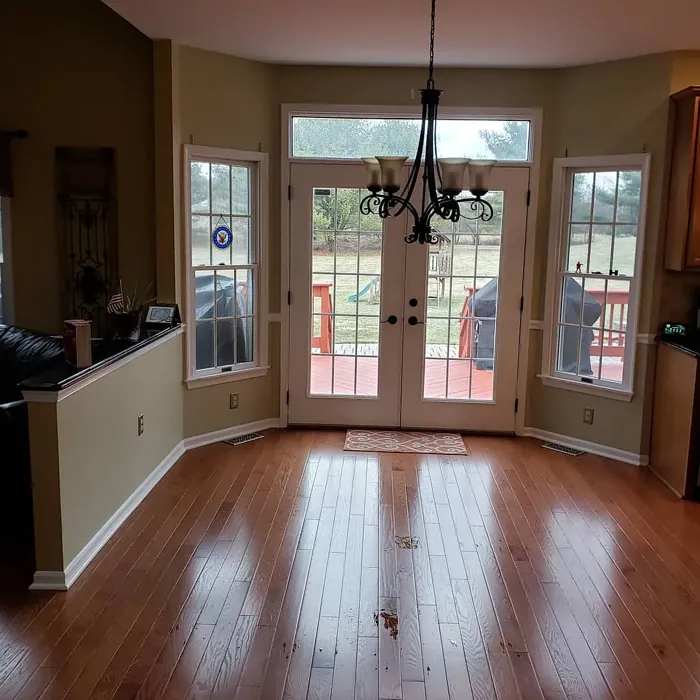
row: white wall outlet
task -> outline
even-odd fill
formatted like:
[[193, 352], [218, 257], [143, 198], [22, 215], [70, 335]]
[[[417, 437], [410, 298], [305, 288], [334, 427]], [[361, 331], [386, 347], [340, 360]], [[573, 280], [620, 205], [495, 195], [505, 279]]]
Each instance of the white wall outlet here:
[[584, 423], [592, 425], [594, 421], [594, 409], [590, 408], [584, 408], [583, 419]]
[[231, 394], [230, 395], [230, 409], [237, 409], [239, 404], [239, 398], [237, 393], [233, 393]]
[[138, 436], [141, 436], [144, 432], [144, 414], [139, 414], [137, 422]]

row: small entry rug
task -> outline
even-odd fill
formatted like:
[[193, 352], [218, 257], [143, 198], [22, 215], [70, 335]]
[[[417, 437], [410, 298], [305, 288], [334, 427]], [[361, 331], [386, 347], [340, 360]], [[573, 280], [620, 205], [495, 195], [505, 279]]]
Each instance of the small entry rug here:
[[430, 454], [468, 454], [462, 436], [456, 433], [426, 432], [394, 431], [368, 430], [351, 429], [346, 431], [345, 451], [358, 451]]

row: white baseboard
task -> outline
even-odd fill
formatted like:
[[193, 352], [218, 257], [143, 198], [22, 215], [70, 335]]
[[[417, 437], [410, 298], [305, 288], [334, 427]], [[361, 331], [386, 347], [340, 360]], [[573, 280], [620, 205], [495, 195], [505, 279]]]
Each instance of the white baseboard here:
[[149, 493], [185, 452], [184, 441], [180, 441], [151, 473], [138, 487], [90, 540], [70, 563], [66, 567], [64, 571], [35, 571], [33, 582], [29, 590], [43, 590], [66, 591], [84, 570], [111, 537]]
[[33, 583], [30, 585], [29, 590], [58, 591], [67, 591], [68, 589], [64, 572], [52, 571], [36, 571], [33, 577]]
[[582, 450], [586, 452], [637, 466], [647, 466], [649, 462], [648, 455], [643, 455], [614, 448], [605, 445], [530, 427], [525, 427], [523, 435], [527, 437], [531, 437], [546, 441], [555, 442], [568, 447]]
[[257, 432], [274, 428], [278, 428], [280, 424], [279, 418], [272, 418], [253, 422], [216, 431], [200, 435], [187, 438], [184, 441], [185, 450], [188, 450], [241, 436], [253, 432]]

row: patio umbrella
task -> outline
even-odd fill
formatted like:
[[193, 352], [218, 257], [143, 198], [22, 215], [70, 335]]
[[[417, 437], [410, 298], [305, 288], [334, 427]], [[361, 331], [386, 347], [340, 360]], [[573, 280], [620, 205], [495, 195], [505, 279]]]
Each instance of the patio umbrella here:
[[565, 277], [563, 322], [578, 325], [581, 321], [583, 326], [579, 342], [579, 328], [570, 326], [563, 326], [561, 333], [560, 355], [558, 370], [565, 372], [576, 373], [577, 355], [579, 355], [579, 343], [580, 341], [579, 374], [590, 375], [592, 371], [590, 359], [590, 347], [594, 339], [594, 331], [585, 326], [593, 326], [600, 316], [602, 307], [574, 278]]
[[480, 370], [493, 370], [495, 343], [495, 320], [498, 297], [498, 279], [494, 278], [482, 288], [476, 291], [469, 302], [469, 308], [476, 321], [474, 349], [476, 361], [476, 368]]

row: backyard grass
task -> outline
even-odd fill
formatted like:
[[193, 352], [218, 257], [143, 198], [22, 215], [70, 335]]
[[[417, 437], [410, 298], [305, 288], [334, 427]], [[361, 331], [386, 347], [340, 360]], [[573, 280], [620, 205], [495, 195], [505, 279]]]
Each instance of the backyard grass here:
[[[355, 344], [357, 321], [357, 343], [378, 344], [379, 332], [380, 288], [375, 300], [371, 302], [369, 292], [355, 302], [348, 298], [362, 289], [381, 273], [381, 253], [371, 249], [361, 253], [358, 272], [358, 257], [356, 253], [339, 253], [336, 257], [332, 253], [314, 252], [313, 261], [314, 281], [332, 282], [333, 309], [336, 314], [334, 340], [335, 344]], [[445, 284], [445, 297], [437, 299], [437, 281], [431, 277], [428, 282], [428, 292], [426, 340], [427, 344], [448, 344], [448, 327], [450, 347], [457, 347], [459, 333], [459, 320], [466, 294], [465, 287], [482, 287], [498, 274], [500, 246], [476, 246], [469, 244], [454, 244], [452, 276]], [[634, 266], [635, 239], [630, 237], [616, 239], [615, 247], [615, 263], [620, 269], [620, 273], [631, 271]], [[594, 239], [590, 265], [591, 271], [607, 272], [609, 267], [609, 244]], [[578, 245], [571, 248], [571, 267], [575, 270], [575, 263], [580, 261], [585, 269], [587, 253], [587, 245]], [[627, 282], [609, 282], [610, 289], [628, 289]], [[595, 289], [604, 289], [604, 280], [587, 281]], [[316, 317], [314, 335], [319, 335], [320, 320]], [[320, 299], [315, 299], [315, 313], [320, 313]]]

